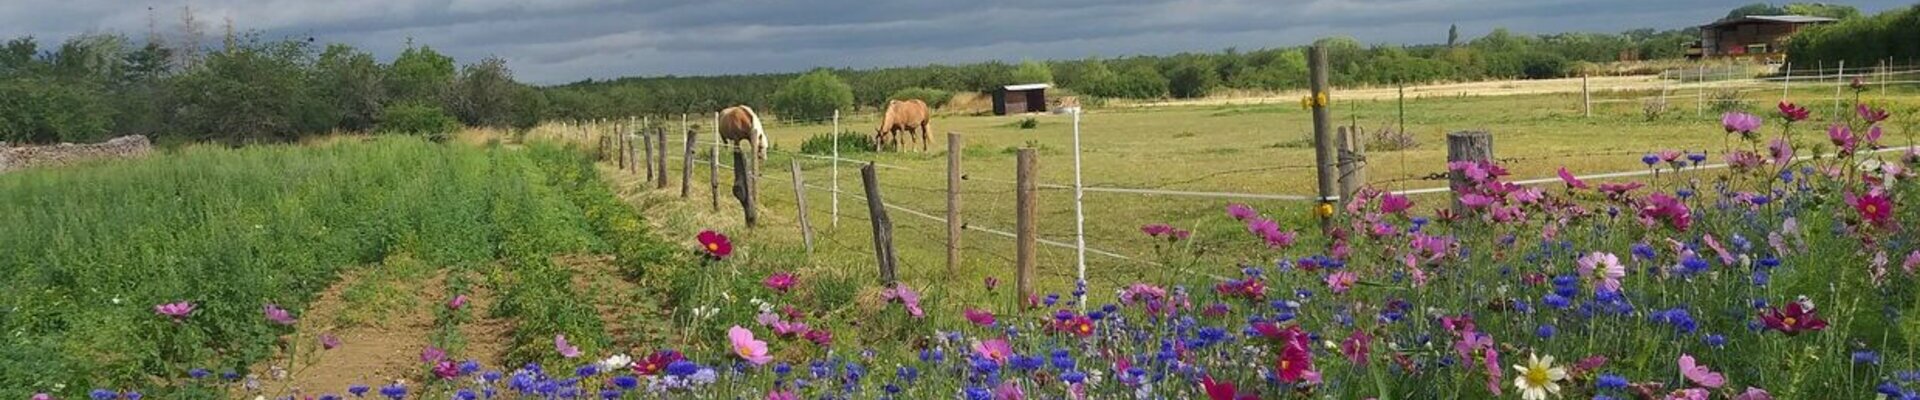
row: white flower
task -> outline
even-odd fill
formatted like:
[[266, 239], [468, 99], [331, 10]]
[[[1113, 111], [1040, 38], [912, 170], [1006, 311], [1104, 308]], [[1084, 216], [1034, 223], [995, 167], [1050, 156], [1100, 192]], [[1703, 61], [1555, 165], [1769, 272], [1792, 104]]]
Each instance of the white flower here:
[[603, 370], [615, 370], [627, 367], [632, 363], [632, 358], [625, 354], [616, 354], [600, 362], [600, 365]]
[[1521, 392], [1523, 400], [1542, 400], [1547, 399], [1549, 395], [1557, 396], [1561, 388], [1557, 382], [1567, 379], [1567, 374], [1563, 368], [1553, 366], [1553, 356], [1541, 357], [1535, 354], [1529, 354], [1529, 361], [1525, 364], [1517, 364], [1513, 366], [1520, 373], [1515, 377], [1514, 384]]

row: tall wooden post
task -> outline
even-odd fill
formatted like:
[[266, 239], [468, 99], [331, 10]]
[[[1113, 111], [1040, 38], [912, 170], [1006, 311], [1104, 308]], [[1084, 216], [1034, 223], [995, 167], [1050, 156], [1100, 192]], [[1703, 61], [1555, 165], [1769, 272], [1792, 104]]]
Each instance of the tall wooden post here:
[[615, 137], [618, 159], [618, 166], [621, 171], [626, 171], [631, 161], [628, 157], [631, 149], [629, 140], [630, 136], [625, 133], [622, 126], [616, 126], [614, 129], [617, 133]]
[[797, 217], [806, 250], [810, 256], [813, 252], [813, 234], [808, 216], [809, 210], [807, 205], [804, 178], [798, 158], [791, 158], [791, 165], [792, 180], [797, 206]]
[[[1490, 133], [1483, 131], [1460, 131], [1447, 133], [1447, 143], [1448, 149], [1447, 158], [1448, 162], [1461, 161], [1485, 161], [1493, 159], [1492, 137]], [[1466, 211], [1464, 204], [1460, 202], [1460, 197], [1457, 189], [1464, 187], [1468, 184], [1468, 178], [1462, 172], [1449, 170], [1450, 186], [1456, 189], [1453, 205], [1454, 212], [1458, 215], [1464, 215]]]
[[654, 154], [653, 136], [643, 128], [635, 132], [642, 138], [642, 142], [645, 152], [645, 162], [646, 178], [641, 182], [646, 183], [654, 180], [656, 173], [653, 162]]
[[870, 162], [861, 169], [862, 179], [867, 201], [875, 247], [875, 253], [881, 284], [891, 287], [897, 282], [896, 267], [897, 260], [892, 241], [892, 225], [880, 193], [874, 164]]
[[684, 143], [681, 194], [683, 199], [690, 198], [691, 178], [694, 156], [694, 148], [697, 137], [697, 132], [687, 124], [685, 114], [683, 114], [683, 129], [685, 138]]
[[948, 277], [953, 278], [961, 261], [962, 236], [964, 226], [960, 212], [961, 208], [960, 196], [962, 175], [960, 151], [962, 147], [962, 134], [949, 132], [948, 136], [949, 140], [947, 170], [947, 248], [946, 268]]
[[1035, 218], [1037, 203], [1037, 185], [1035, 173], [1037, 169], [1037, 162], [1035, 148], [1023, 148], [1017, 152], [1017, 166], [1016, 285], [1018, 296], [1016, 300], [1016, 309], [1020, 308], [1026, 300], [1035, 295], [1032, 275], [1036, 259], [1037, 229]]
[[667, 131], [664, 125], [653, 130], [655, 136], [654, 143], [656, 150], [657, 157], [649, 161], [657, 172], [657, 181], [656, 188], [661, 189], [667, 188], [669, 184], [667, 161]]
[[736, 149], [733, 153], [734, 167], [734, 179], [733, 194], [742, 206], [744, 218], [747, 226], [752, 228], [757, 226], [757, 206], [755, 196], [755, 187], [753, 174], [745, 167], [748, 156]]
[[1338, 209], [1332, 205], [1335, 194], [1336, 154], [1334, 148], [1334, 133], [1331, 127], [1328, 108], [1330, 100], [1328, 77], [1328, 63], [1325, 46], [1314, 45], [1309, 52], [1311, 94], [1305, 103], [1311, 107], [1314, 132], [1315, 154], [1318, 193], [1320, 197], [1317, 212], [1322, 230], [1331, 228], [1331, 210]]
[[833, 132], [831, 137], [832, 151], [832, 161], [830, 169], [831, 216], [830, 227], [837, 229], [840, 213], [840, 191], [838, 167], [841, 163], [838, 142], [840, 134], [840, 112], [836, 108], [833, 118]]
[[1339, 180], [1340, 194], [1343, 202], [1350, 201], [1360, 188], [1366, 184], [1365, 171], [1366, 163], [1364, 153], [1364, 146], [1360, 129], [1341, 128], [1337, 133], [1336, 141], [1339, 145]]
[[1841, 59], [1838, 65], [1838, 72], [1835, 78], [1835, 84], [1833, 101], [1834, 105], [1834, 115], [1844, 115], [1845, 110], [1842, 105], [1842, 96], [1843, 88], [1847, 87], [1849, 83], [1846, 80], [1846, 76], [1845, 60]]
[[1581, 84], [1583, 105], [1582, 103], [1583, 117], [1591, 118], [1591, 111], [1592, 103], [1588, 80], [1588, 75], [1583, 73]]
[[719, 117], [719, 112], [714, 113], [714, 144], [710, 149], [709, 168], [710, 196], [712, 209], [717, 212], [719, 205], [718, 196], [718, 190], [720, 187], [717, 170], [718, 169], [719, 141], [718, 125]]

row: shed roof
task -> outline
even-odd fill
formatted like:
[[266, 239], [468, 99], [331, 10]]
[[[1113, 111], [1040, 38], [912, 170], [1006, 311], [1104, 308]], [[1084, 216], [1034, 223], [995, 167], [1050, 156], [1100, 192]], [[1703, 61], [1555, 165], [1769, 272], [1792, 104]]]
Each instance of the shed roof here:
[[1003, 89], [1007, 91], [1020, 91], [1040, 89], [1045, 89], [1050, 87], [1050, 84], [1044, 83], [1033, 83], [1031, 84], [1020, 84], [1003, 86]]
[[1720, 20], [1704, 26], [1708, 28], [1729, 25], [1744, 23], [1783, 23], [1794, 24], [1815, 23], [1834, 22], [1839, 20], [1833, 18], [1798, 15], [1756, 15]]

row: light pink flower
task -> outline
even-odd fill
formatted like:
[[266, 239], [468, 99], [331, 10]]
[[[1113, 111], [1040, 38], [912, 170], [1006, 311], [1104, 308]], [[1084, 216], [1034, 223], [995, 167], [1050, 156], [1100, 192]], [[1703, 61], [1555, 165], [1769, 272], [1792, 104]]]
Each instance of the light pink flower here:
[[1707, 366], [1697, 363], [1694, 357], [1689, 354], [1683, 354], [1678, 360], [1678, 366], [1683, 376], [1689, 381], [1700, 386], [1707, 388], [1719, 388], [1725, 384], [1725, 379], [1722, 374], [1711, 371]]
[[568, 342], [563, 334], [557, 334], [554, 340], [554, 346], [557, 352], [566, 358], [574, 358], [580, 356], [581, 352], [577, 346], [572, 345]]
[[191, 303], [187, 301], [181, 301], [177, 302], [161, 304], [154, 306], [155, 312], [160, 315], [171, 318], [176, 322], [181, 322], [194, 310], [195, 306]]
[[274, 304], [265, 304], [263, 307], [263, 315], [270, 321], [280, 325], [293, 325], [296, 321], [287, 310], [281, 308]]
[[1594, 252], [1581, 257], [1577, 261], [1579, 274], [1584, 277], [1589, 277], [1597, 280], [1596, 285], [1599, 291], [1612, 292], [1620, 292], [1621, 280], [1625, 275], [1625, 269], [1615, 254], [1600, 252]]
[[1357, 274], [1350, 271], [1340, 271], [1328, 275], [1325, 280], [1331, 291], [1337, 294], [1346, 293], [1357, 280]]
[[753, 333], [749, 330], [736, 325], [728, 329], [728, 336], [733, 352], [741, 358], [755, 365], [764, 365], [773, 359], [768, 355], [768, 346], [766, 342], [755, 339]]
[[1748, 386], [1744, 392], [1733, 397], [1733, 400], [1773, 400], [1773, 397], [1766, 391], [1762, 389]]
[[971, 347], [977, 354], [983, 357], [994, 361], [998, 363], [1004, 363], [1009, 360], [1013, 353], [1010, 343], [1005, 339], [996, 338], [990, 340], [974, 342]]
[[464, 307], [468, 303], [469, 299], [467, 295], [463, 294], [459, 294], [449, 300], [446, 306], [450, 310], [458, 310]]

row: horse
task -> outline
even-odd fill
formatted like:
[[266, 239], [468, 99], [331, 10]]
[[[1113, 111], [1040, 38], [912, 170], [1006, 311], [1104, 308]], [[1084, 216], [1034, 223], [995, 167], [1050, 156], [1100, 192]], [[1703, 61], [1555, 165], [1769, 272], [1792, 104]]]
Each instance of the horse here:
[[739, 105], [724, 109], [720, 113], [717, 127], [721, 137], [724, 141], [734, 146], [736, 152], [740, 150], [739, 141], [746, 140], [753, 148], [755, 153], [753, 170], [757, 175], [759, 171], [759, 165], [764, 163], [768, 146], [768, 141], [761, 120], [749, 106]]
[[[916, 99], [902, 100], [890, 100], [875, 131], [876, 151], [880, 151], [882, 146], [893, 134], [903, 131], [907, 131], [909, 140], [914, 139], [913, 134], [917, 132], [921, 143], [921, 151], [927, 151], [927, 143], [931, 142], [930, 126], [930, 113], [927, 106], [923, 101]], [[899, 147], [898, 139], [894, 137], [896, 151]]]

